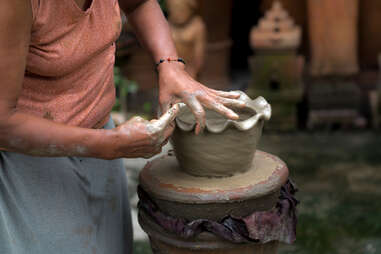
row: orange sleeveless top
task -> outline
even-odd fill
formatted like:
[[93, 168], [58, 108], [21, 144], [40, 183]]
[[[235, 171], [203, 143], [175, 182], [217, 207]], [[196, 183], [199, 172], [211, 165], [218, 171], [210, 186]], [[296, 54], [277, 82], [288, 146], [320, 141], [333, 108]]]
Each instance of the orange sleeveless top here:
[[23, 87], [17, 106], [19, 111], [50, 119], [54, 121], [66, 124], [90, 128], [97, 128], [102, 126], [106, 123], [115, 100], [115, 90], [113, 82], [113, 72], [115, 49], [115, 42], [121, 31], [121, 21], [118, 0], [92, 0], [91, 6], [85, 11], [80, 9], [74, 0], [31, 0], [33, 12], [33, 22], [30, 45]]

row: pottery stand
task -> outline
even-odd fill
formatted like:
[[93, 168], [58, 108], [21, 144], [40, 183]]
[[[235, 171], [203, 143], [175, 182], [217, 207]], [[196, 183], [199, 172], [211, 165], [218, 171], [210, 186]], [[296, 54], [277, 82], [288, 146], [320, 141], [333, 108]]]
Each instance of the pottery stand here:
[[335, 126], [339, 126], [342, 128], [365, 127], [367, 121], [361, 113], [362, 99], [361, 90], [352, 78], [339, 77], [322, 77], [318, 78], [308, 77], [308, 82], [307, 97], [309, 110], [308, 115], [307, 127], [310, 129], [319, 128], [317, 127], [331, 128]]
[[[265, 211], [271, 209], [277, 202], [281, 186], [287, 181], [288, 175], [287, 165], [278, 158], [265, 152], [257, 151], [251, 167], [247, 172], [224, 178], [213, 178], [192, 176], [181, 170], [175, 156], [165, 156], [157, 159], [145, 166], [140, 175], [140, 186], [155, 202], [161, 211], [171, 216], [188, 220], [207, 219], [218, 221], [229, 215], [240, 217], [246, 216], [256, 211]], [[153, 253], [200, 253], [243, 254], [262, 253], [266, 254], [277, 253], [278, 242], [272, 241], [264, 244], [248, 243], [233, 244], [208, 232], [204, 232], [193, 238], [185, 239], [164, 230], [149, 216], [143, 211], [139, 209], [139, 223], [149, 236]]]
[[258, 25], [252, 28], [250, 36], [250, 46], [256, 54], [248, 59], [252, 75], [252, 80], [247, 92], [249, 96], [253, 97], [260, 95], [265, 97], [272, 105], [273, 111], [272, 116], [272, 120], [266, 127], [266, 129], [279, 130], [292, 130], [297, 128], [298, 119], [297, 104], [302, 100], [303, 92], [302, 74], [304, 66], [304, 57], [296, 54], [301, 42], [301, 27], [295, 24], [293, 20], [282, 6], [280, 1], [274, 1], [272, 6], [259, 21]]
[[230, 120], [210, 110], [206, 110], [205, 130], [198, 135], [194, 133], [196, 122], [190, 109], [184, 104], [179, 104], [180, 110], [175, 119], [176, 129], [171, 139], [176, 157], [172, 154], [161, 157], [147, 164], [140, 174], [138, 191], [139, 197], [139, 223], [150, 237], [153, 253], [219, 253], [223, 254], [276, 253], [279, 240], [290, 244], [295, 240], [296, 220], [295, 210], [297, 202], [293, 196], [295, 189], [288, 179], [288, 170], [285, 164], [275, 156], [255, 150], [260, 139], [264, 123], [271, 118], [271, 107], [264, 98], [260, 96], [253, 100], [241, 91], [234, 91], [243, 106], [235, 111], [240, 117], [236, 120]]

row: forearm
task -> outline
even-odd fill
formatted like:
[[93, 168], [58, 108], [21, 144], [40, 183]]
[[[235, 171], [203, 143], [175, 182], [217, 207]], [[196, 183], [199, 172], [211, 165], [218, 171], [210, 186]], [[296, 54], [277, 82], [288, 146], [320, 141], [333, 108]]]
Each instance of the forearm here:
[[[142, 46], [148, 50], [152, 56], [154, 61], [158, 62], [161, 58], [170, 57], [174, 58], [178, 57], [176, 49], [172, 39], [170, 29], [168, 23], [163, 14], [159, 5], [156, 0], [136, 1], [120, 0], [122, 8], [128, 16], [128, 20], [133, 28]], [[131, 2], [140, 2], [132, 6], [135, 8], [131, 8]]]
[[81, 128], [57, 123], [45, 119], [17, 112], [11, 114], [7, 117], [2, 117], [0, 127], [0, 147], [8, 151], [23, 153], [28, 155], [54, 157], [65, 156], [71, 156], [94, 157], [107, 159], [111, 158], [113, 138], [114, 133], [110, 130]]
[[[241, 102], [234, 100], [241, 96], [236, 93], [229, 93], [218, 91], [208, 88], [196, 81], [186, 72], [183, 64], [177, 61], [166, 61], [165, 64], [161, 64], [158, 68], [159, 86], [159, 99], [161, 110], [166, 111], [172, 105], [180, 101], [184, 102], [192, 111], [197, 121], [196, 133], [199, 133], [205, 125], [205, 113], [203, 106], [220, 113], [233, 120], [237, 120], [240, 117], [226, 106], [235, 106], [242, 107]], [[161, 59], [166, 58], [177, 58], [178, 56], [171, 34], [170, 28], [156, 0], [119, 0], [120, 5], [127, 15], [128, 19], [142, 45], [149, 51], [156, 63]]]

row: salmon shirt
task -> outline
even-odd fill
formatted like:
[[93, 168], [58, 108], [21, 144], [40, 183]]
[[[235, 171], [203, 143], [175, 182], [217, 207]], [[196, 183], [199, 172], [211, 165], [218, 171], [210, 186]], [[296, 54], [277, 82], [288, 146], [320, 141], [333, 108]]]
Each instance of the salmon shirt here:
[[31, 34], [31, 38], [22, 91], [17, 103], [17, 111], [30, 114], [64, 124], [89, 128], [98, 128], [103, 126], [109, 118], [109, 114], [115, 102], [115, 90], [113, 78], [113, 70], [115, 58], [115, 42], [120, 34], [122, 25], [118, 0], [92, 0], [91, 6], [85, 11], [79, 8], [74, 0], [32, 0], [33, 22]]

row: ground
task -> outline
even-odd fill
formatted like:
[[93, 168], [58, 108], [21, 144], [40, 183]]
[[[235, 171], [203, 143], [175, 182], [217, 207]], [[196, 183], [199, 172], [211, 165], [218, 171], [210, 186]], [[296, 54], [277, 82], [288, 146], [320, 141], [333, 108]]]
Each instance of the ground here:
[[[259, 146], [261, 150], [275, 154], [286, 162], [290, 170], [291, 178], [297, 183], [299, 190], [297, 197], [301, 202], [298, 212], [297, 242], [291, 246], [281, 246], [279, 253], [284, 254], [288, 253], [309, 254], [339, 254], [343, 253], [362, 254], [377, 254], [381, 252], [381, 134], [376, 132], [355, 132], [324, 132], [264, 133]], [[136, 237], [135, 254], [151, 253], [149, 245], [141, 232], [137, 230], [138, 237]], [[130, 168], [135, 167], [135, 179], [138, 168], [145, 164], [142, 159], [128, 162]]]

